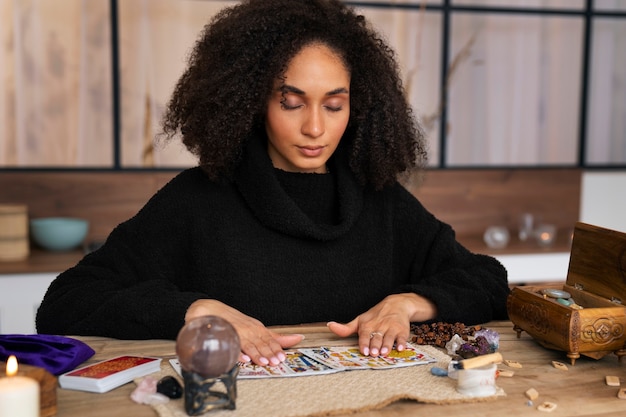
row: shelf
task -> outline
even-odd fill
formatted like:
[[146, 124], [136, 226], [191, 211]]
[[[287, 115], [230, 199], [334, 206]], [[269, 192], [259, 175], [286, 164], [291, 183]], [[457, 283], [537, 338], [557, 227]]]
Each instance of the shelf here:
[[[0, 274], [39, 273], [60, 273], [75, 265], [81, 260], [84, 255], [83, 250], [78, 250], [66, 252], [51, 252], [35, 248], [31, 250], [30, 256], [27, 260], [16, 262], [0, 262]], [[534, 242], [522, 242], [517, 239], [511, 239], [510, 244], [506, 248], [500, 249], [493, 249], [486, 246], [482, 239], [482, 236], [459, 236], [458, 238], [461, 243], [470, 250], [475, 253], [488, 254], [494, 256], [524, 254], [542, 254], [570, 252], [571, 239], [570, 234], [564, 231], [560, 231], [557, 235], [557, 239], [554, 245], [544, 249]]]
[[84, 252], [80, 250], [65, 252], [53, 252], [36, 249], [31, 249], [31, 253], [27, 259], [23, 261], [9, 262], [0, 262], [0, 275], [4, 274], [39, 273], [59, 273], [75, 265], [84, 256]]
[[495, 256], [501, 255], [530, 254], [542, 254], [570, 252], [571, 248], [572, 231], [566, 230], [558, 230], [554, 243], [548, 247], [542, 247], [535, 241], [531, 239], [527, 241], [521, 241], [512, 235], [510, 242], [505, 248], [499, 249], [489, 248], [484, 242], [482, 236], [457, 236], [458, 241], [471, 251], [475, 253], [487, 254]]

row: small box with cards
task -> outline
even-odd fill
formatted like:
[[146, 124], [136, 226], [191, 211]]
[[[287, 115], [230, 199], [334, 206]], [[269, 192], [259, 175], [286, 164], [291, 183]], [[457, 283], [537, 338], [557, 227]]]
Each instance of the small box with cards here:
[[136, 378], [160, 371], [161, 358], [134, 356], [120, 356], [76, 369], [59, 376], [58, 380], [61, 388], [101, 393], [107, 392], [131, 381]]
[[596, 359], [600, 359], [610, 353], [615, 353], [619, 359], [626, 354], [626, 270], [626, 234], [616, 231], [578, 222], [575, 227], [566, 282], [564, 286], [526, 286], [513, 288], [508, 298], [508, 312], [518, 336], [525, 331], [544, 347], [565, 351], [572, 364], [582, 355]]

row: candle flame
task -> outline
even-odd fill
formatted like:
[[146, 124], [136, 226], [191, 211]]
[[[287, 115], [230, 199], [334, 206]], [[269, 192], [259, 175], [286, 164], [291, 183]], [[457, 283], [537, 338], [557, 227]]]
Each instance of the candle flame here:
[[7, 361], [6, 368], [6, 375], [9, 376], [13, 376], [17, 374], [18, 368], [18, 363], [16, 358], [14, 355], [10, 355]]

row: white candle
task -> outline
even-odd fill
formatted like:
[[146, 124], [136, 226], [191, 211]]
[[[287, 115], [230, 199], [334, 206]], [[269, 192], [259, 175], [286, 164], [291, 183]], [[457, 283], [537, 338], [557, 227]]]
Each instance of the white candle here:
[[14, 355], [8, 358], [6, 369], [6, 377], [0, 378], [0, 417], [40, 417], [39, 383], [35, 380], [31, 378], [16, 375], [17, 371], [17, 361]]

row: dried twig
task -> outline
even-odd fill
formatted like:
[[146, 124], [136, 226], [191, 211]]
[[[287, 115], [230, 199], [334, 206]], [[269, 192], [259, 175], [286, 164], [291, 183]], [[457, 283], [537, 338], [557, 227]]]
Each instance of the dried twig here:
[[[430, 131], [433, 127], [436, 121], [441, 115], [446, 104], [445, 99], [453, 77], [463, 61], [467, 59], [471, 54], [471, 49], [477, 37], [477, 33], [474, 33], [460, 51], [454, 57], [448, 68], [444, 85], [444, 89], [439, 99], [439, 102], [434, 113], [422, 117], [422, 123], [423, 127], [426, 131]], [[407, 74], [406, 90], [407, 98], [412, 87], [412, 79], [419, 70], [421, 57], [421, 42], [423, 27], [423, 23], [426, 7], [426, 0], [421, 0], [418, 18], [418, 27], [416, 43], [416, 52], [418, 59], [418, 64], [409, 70]]]
[[476, 34], [473, 34], [468, 41], [458, 53], [454, 57], [449, 67], [447, 72], [442, 94], [439, 99], [439, 103], [436, 110], [433, 114], [425, 116], [422, 119], [423, 127], [427, 130], [432, 129], [436, 120], [440, 117], [446, 104], [445, 99], [453, 77], [463, 61], [467, 59], [471, 54], [471, 48], [475, 42]]

